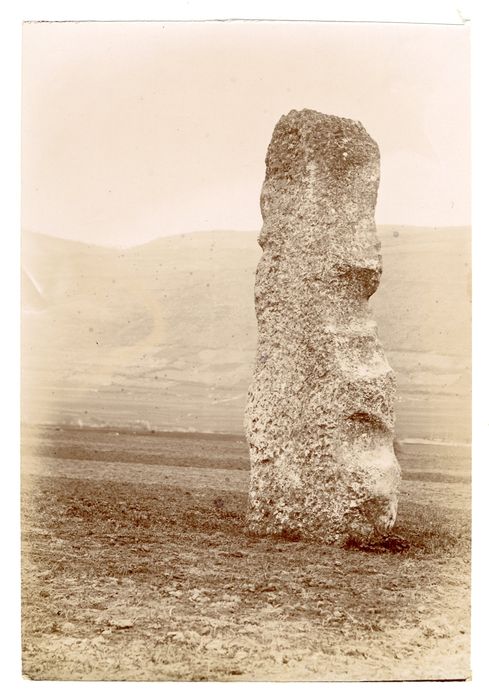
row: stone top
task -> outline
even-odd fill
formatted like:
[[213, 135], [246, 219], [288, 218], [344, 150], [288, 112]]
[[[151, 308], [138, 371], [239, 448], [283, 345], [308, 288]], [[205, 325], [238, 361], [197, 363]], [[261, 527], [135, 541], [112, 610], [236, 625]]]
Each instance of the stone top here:
[[328, 169], [334, 177], [341, 178], [354, 166], [360, 166], [379, 156], [378, 146], [368, 134], [360, 122], [331, 115], [326, 115], [309, 109], [299, 111], [293, 110], [279, 120], [274, 130], [266, 157], [267, 177], [276, 177], [282, 179], [307, 173], [307, 165], [311, 159], [318, 159], [317, 165]]
[[[315, 246], [319, 253], [323, 248], [328, 230], [336, 229], [334, 240], [330, 238], [326, 246], [333, 255], [338, 246], [355, 244], [361, 237], [361, 229], [375, 232], [374, 212], [376, 203], [380, 171], [379, 148], [360, 122], [323, 114], [309, 109], [293, 110], [281, 118], [275, 127], [266, 157], [266, 174], [260, 201], [264, 224], [259, 241], [262, 246], [266, 244], [270, 230], [274, 230], [275, 243], [294, 240], [294, 246], [308, 246], [311, 253]], [[297, 238], [302, 238], [303, 244], [298, 243]]]

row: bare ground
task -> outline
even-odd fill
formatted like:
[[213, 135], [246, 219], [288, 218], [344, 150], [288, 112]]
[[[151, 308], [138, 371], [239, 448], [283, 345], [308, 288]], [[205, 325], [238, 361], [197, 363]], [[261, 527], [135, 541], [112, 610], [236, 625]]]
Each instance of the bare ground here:
[[465, 679], [470, 676], [470, 467], [468, 450], [428, 446], [404, 446], [400, 455], [404, 478], [398, 520], [392, 538], [369, 549], [343, 548], [279, 539], [249, 537], [244, 526], [248, 477], [246, 447], [241, 437], [173, 434], [142, 435], [94, 430], [49, 429], [37, 435], [27, 432], [23, 441], [23, 672], [31, 679], [154, 680], [338, 680]]

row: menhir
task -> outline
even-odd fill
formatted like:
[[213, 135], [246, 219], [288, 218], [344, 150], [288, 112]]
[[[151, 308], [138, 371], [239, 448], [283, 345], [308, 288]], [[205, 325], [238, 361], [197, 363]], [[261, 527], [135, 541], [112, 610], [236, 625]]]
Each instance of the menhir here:
[[275, 128], [266, 158], [266, 175], [261, 197], [263, 227], [258, 239], [263, 251], [256, 273], [255, 302], [258, 325], [258, 346], [253, 381], [249, 391], [245, 422], [251, 460], [251, 476], [248, 519], [250, 530], [258, 534], [273, 534], [340, 543], [350, 536], [362, 539], [391, 529], [396, 517], [401, 472], [393, 448], [395, 377], [385, 358], [367, 302], [378, 286], [382, 268], [374, 217], [380, 171], [378, 147], [359, 122], [302, 109], [281, 118]]

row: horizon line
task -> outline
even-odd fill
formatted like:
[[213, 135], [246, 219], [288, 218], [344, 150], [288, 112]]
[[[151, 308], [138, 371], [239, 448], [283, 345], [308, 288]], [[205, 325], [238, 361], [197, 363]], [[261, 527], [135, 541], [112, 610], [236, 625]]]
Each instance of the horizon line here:
[[[95, 243], [77, 238], [70, 238], [25, 228], [21, 230], [21, 238], [20, 242], [22, 248], [22, 237], [25, 235], [34, 235], [70, 243], [77, 243], [91, 247], [102, 248], [113, 250], [128, 250], [169, 238], [215, 233], [259, 234], [260, 229], [237, 229], [231, 228], [211, 229], [197, 229], [188, 231], [164, 234], [146, 240], [139, 243], [134, 243], [126, 245], [121, 244]], [[393, 223], [376, 223], [377, 229], [382, 228], [400, 228], [438, 230], [472, 229], [472, 223], [432, 226], [434, 225], [417, 225]]]

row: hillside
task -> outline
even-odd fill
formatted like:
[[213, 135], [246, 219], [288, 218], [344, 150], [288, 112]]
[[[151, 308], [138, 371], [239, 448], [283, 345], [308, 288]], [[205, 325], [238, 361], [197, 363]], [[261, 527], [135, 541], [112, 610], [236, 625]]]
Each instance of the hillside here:
[[[253, 305], [254, 272], [260, 255], [255, 232], [213, 231], [164, 238], [130, 249], [107, 249], [26, 232], [23, 239], [23, 419], [27, 422], [55, 422], [124, 427], [241, 432], [243, 410], [254, 359], [256, 324]], [[399, 385], [398, 428], [399, 437], [467, 441], [470, 437], [470, 232], [465, 229], [422, 229], [389, 226], [379, 227], [384, 265], [383, 281], [371, 302], [389, 361], [397, 372]]]

